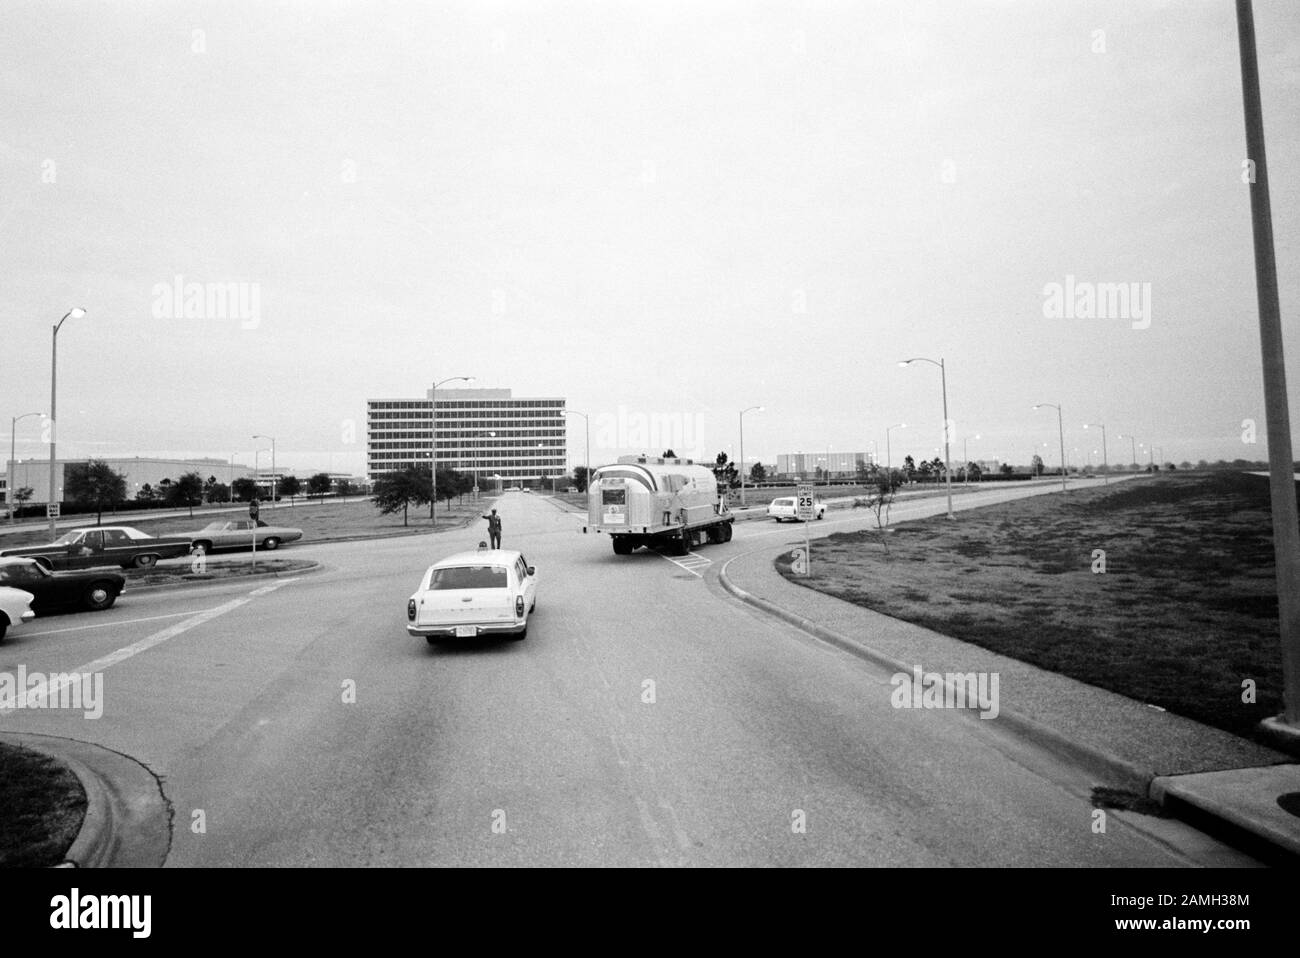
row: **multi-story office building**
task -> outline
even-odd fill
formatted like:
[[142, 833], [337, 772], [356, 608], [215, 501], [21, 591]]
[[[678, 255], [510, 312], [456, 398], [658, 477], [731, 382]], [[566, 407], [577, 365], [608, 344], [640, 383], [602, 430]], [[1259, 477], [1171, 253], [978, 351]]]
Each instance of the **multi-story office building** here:
[[783, 476], [796, 476], [806, 478], [824, 475], [828, 472], [832, 478], [840, 477], [851, 478], [857, 475], [858, 470], [861, 465], [869, 464], [871, 460], [869, 454], [862, 452], [822, 452], [780, 454], [777, 458], [777, 474]]
[[473, 473], [480, 486], [495, 485], [498, 477], [503, 485], [545, 483], [567, 474], [565, 398], [514, 398], [510, 389], [463, 388], [428, 390], [424, 399], [372, 399], [367, 401], [367, 474], [372, 480], [381, 474], [418, 464], [427, 465], [435, 446], [430, 426], [436, 404], [436, 460], [438, 467]]

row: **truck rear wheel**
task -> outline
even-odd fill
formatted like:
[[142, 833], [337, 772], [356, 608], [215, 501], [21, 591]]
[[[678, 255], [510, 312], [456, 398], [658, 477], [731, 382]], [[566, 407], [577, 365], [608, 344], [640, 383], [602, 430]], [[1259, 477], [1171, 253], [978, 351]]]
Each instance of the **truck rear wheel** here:
[[613, 550], [616, 555], [629, 555], [633, 551], [634, 545], [630, 537], [620, 535], [612, 537]]
[[731, 522], [723, 523], [722, 532], [722, 542], [728, 542], [732, 540], [733, 526]]

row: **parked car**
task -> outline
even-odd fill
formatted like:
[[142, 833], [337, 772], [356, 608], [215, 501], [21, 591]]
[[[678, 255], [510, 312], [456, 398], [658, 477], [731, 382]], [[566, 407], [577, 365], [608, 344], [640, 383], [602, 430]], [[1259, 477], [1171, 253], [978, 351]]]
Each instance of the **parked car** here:
[[274, 550], [284, 543], [302, 539], [303, 533], [301, 529], [269, 525], [261, 520], [244, 519], [228, 521], [217, 520], [210, 523], [201, 530], [188, 534], [192, 549], [202, 548], [206, 552], [222, 549], [250, 549], [255, 534], [258, 549]]
[[517, 640], [526, 638], [529, 617], [535, 608], [537, 597], [537, 572], [518, 551], [481, 549], [451, 556], [427, 568], [418, 589], [407, 602], [408, 634], [426, 637], [431, 644], [443, 637], [469, 638], [481, 635], [506, 634]]
[[94, 611], [109, 609], [124, 590], [126, 579], [120, 573], [104, 570], [52, 572], [44, 567], [38, 560], [19, 557], [0, 558], [0, 586], [7, 586], [31, 593], [35, 597], [31, 607], [38, 614], [62, 608], [79, 607]]
[[16, 628], [33, 618], [35, 614], [31, 607], [34, 596], [26, 591], [6, 586], [0, 586], [0, 641], [2, 641], [10, 628]]
[[[767, 514], [778, 522], [788, 519], [794, 521], [798, 521], [796, 497], [774, 498], [769, 504]], [[825, 503], [818, 499], [814, 499], [814, 517], [819, 520], [823, 518], [826, 508]]]
[[183, 556], [191, 550], [190, 539], [185, 536], [154, 537], [128, 526], [96, 526], [70, 530], [51, 544], [11, 548], [0, 551], [0, 557], [18, 556], [33, 558], [50, 569], [67, 569], [117, 565], [123, 568], [149, 568], [162, 559]]

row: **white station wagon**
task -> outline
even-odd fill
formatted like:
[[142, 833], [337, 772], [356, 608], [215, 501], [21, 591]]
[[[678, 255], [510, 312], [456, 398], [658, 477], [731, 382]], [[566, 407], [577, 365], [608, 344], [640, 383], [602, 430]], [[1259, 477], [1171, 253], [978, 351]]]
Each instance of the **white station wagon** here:
[[431, 645], [439, 638], [468, 638], [483, 635], [505, 634], [519, 641], [526, 637], [529, 617], [536, 605], [537, 573], [518, 551], [481, 549], [451, 556], [429, 567], [419, 587], [407, 602], [408, 634], [426, 637]]
[[[769, 503], [767, 514], [778, 522], [788, 519], [792, 521], [798, 521], [798, 513], [795, 497], [775, 498]], [[816, 519], [823, 519], [826, 507], [820, 499], [814, 499], [814, 514]]]

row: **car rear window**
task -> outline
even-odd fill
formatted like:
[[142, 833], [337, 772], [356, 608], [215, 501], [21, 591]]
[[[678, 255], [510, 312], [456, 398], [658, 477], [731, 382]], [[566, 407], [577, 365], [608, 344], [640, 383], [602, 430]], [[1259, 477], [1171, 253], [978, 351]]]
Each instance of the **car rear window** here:
[[470, 566], [468, 567], [451, 567], [435, 570], [429, 586], [430, 590], [493, 589], [503, 589], [508, 587], [508, 577], [507, 568], [500, 566]]
[[795, 501], [793, 498], [782, 498], [780, 499], [775, 499], [772, 504], [778, 506], [793, 506]]

